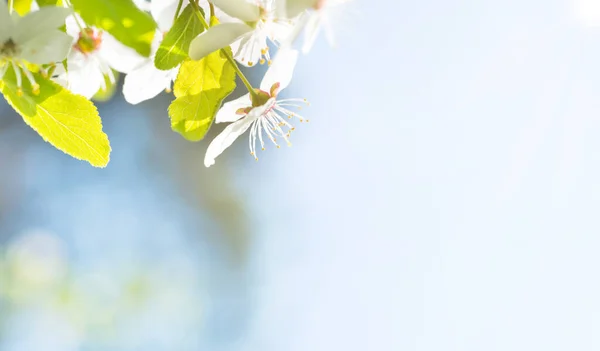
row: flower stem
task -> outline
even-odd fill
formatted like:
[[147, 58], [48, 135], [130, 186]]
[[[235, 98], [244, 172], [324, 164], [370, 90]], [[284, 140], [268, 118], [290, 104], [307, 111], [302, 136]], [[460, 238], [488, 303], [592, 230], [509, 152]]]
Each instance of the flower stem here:
[[[229, 51], [224, 48], [220, 49], [220, 51], [226, 58], [230, 62], [237, 74], [240, 78], [250, 94], [253, 99], [258, 98], [258, 95], [253, 87], [249, 81], [245, 76], [233, 58]], [[208, 30], [210, 26], [206, 21], [204, 17], [196, 0], [190, 0], [190, 2], [195, 9], [197, 16], [205, 29]], [[212, 3], [210, 4], [211, 8], [211, 15], [213, 12]]]
[[173, 22], [175, 22], [179, 16], [183, 3], [183, 0], [179, 0], [175, 13], [174, 19]]

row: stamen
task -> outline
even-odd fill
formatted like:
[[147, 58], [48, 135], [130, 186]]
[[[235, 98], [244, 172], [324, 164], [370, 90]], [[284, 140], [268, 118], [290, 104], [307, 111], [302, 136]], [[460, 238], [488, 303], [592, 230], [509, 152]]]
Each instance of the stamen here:
[[19, 67], [15, 62], [11, 60], [11, 64], [15, 73], [17, 84], [17, 96], [19, 97], [23, 96], [22, 84], [22, 80], [21, 71]]
[[2, 64], [4, 65], [0, 66], [0, 79], [2, 79], [6, 72], [8, 68], [8, 64]]
[[29, 81], [32, 87], [32, 91], [34, 95], [39, 95], [40, 91], [40, 87], [38, 83], [35, 80], [35, 79], [30, 71], [25, 68], [24, 67], [23, 72]]

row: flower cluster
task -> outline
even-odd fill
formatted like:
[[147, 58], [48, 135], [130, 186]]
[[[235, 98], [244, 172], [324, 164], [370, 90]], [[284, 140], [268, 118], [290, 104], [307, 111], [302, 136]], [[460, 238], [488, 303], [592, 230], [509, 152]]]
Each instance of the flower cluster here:
[[[327, 22], [331, 11], [348, 0], [75, 0], [49, 1], [32, 2], [26, 11], [13, 10], [13, 1], [0, 0], [0, 86], [4, 95], [23, 117], [32, 117], [19, 109], [20, 105], [8, 91], [11, 84], [16, 86], [16, 95], [23, 98], [23, 94], [34, 96], [30, 100], [41, 105], [34, 97], [40, 94], [40, 79], [53, 81], [72, 94], [94, 99], [114, 89], [119, 75], [124, 75], [123, 94], [127, 102], [135, 104], [151, 99], [163, 92], [174, 92], [177, 99], [169, 109], [173, 127], [188, 132], [194, 128], [201, 128], [198, 140], [203, 138], [212, 123], [231, 123], [209, 144], [204, 163], [208, 167], [215, 163], [215, 159], [241, 135], [249, 130], [249, 152], [257, 159], [257, 147], [263, 150], [269, 142], [279, 148], [281, 142], [289, 145], [293, 121], [306, 121], [297, 111], [308, 102], [304, 99], [280, 98], [280, 92], [290, 84], [299, 53], [295, 48], [299, 37], [304, 33], [304, 43], [300, 45], [303, 53], [308, 53], [320, 29], [324, 28], [328, 40], [333, 39]], [[258, 89], [253, 87], [237, 65], [251, 67], [263, 64], [269, 67]], [[236, 75], [245, 84], [248, 94], [221, 105], [224, 98], [232, 92]], [[231, 72], [231, 82], [226, 83], [227, 72]], [[46, 141], [54, 142], [39, 130]], [[58, 147], [69, 154], [68, 147]], [[107, 9], [101, 8], [107, 2]]]

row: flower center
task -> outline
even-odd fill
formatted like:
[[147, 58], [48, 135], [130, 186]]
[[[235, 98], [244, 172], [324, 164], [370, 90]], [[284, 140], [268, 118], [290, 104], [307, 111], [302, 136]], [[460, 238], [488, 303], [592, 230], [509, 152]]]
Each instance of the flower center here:
[[79, 37], [74, 45], [74, 48], [84, 54], [89, 54], [99, 49], [101, 45], [102, 41], [102, 32], [96, 33], [92, 28], [86, 28], [79, 33]]
[[7, 57], [12, 57], [17, 55], [19, 51], [19, 49], [17, 45], [13, 40], [9, 38], [8, 40], [1, 45], [0, 46], [0, 56]]

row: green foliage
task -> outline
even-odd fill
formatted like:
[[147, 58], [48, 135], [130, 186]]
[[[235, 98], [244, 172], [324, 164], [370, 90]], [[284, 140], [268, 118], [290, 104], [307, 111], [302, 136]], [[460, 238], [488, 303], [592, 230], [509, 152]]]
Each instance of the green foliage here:
[[191, 141], [197, 141], [203, 139], [211, 125], [217, 112], [223, 101], [235, 88], [235, 71], [232, 65], [221, 51], [216, 51], [198, 61], [186, 60], [182, 65], [174, 85], [174, 93], [177, 98], [169, 107], [169, 113], [172, 129]]
[[23, 16], [29, 12], [31, 8], [32, 2], [34, 0], [14, 0], [13, 7], [16, 12], [20, 15]]
[[132, 0], [71, 0], [72, 5], [86, 23], [105, 30], [125, 45], [134, 49], [140, 54], [144, 56], [149, 56], [151, 51], [151, 44], [155, 34], [156, 24], [150, 15], [139, 9]]
[[167, 33], [156, 54], [154, 63], [157, 68], [163, 70], [169, 70], [174, 68], [188, 58], [188, 53], [190, 42], [199, 34], [203, 31], [203, 26], [198, 18], [192, 5], [188, 5], [174, 23], [171, 29]]
[[37, 73], [33, 73], [35, 79], [40, 86], [40, 91], [37, 95], [33, 93], [33, 88], [27, 79], [23, 79], [22, 96], [18, 93], [15, 71], [10, 67], [0, 83], [0, 90], [9, 104], [21, 115], [26, 123], [41, 135], [43, 139], [62, 151], [75, 158], [87, 161], [95, 167], [105, 167], [108, 163], [111, 149], [108, 138], [102, 130], [101, 120], [95, 107], [90, 101], [81, 96], [73, 94], [59, 85]]
[[46, 6], [58, 6], [62, 5], [62, 0], [36, 0], [37, 4], [41, 7]]

